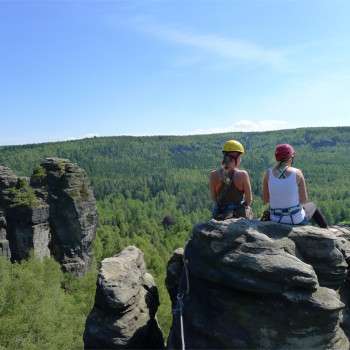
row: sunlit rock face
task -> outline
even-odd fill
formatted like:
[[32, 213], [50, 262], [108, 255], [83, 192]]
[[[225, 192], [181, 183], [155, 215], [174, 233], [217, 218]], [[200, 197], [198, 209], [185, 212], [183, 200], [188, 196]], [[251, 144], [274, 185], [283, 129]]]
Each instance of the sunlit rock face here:
[[88, 269], [90, 265], [92, 257], [92, 253], [91, 245], [96, 235], [97, 217], [96, 203], [94, 195], [85, 171], [78, 166], [65, 159], [49, 158], [40, 164], [44, 171], [46, 177], [42, 182], [42, 188], [47, 191], [47, 202], [49, 206], [49, 220], [52, 231], [51, 252], [60, 263], [65, 271], [72, 272], [79, 275], [84, 274]]
[[[342, 252], [347, 263], [350, 264], [350, 226], [342, 226], [336, 225], [330, 228], [330, 229], [334, 234], [337, 238], [337, 245], [338, 249]], [[345, 305], [345, 309], [343, 311], [343, 317], [341, 325], [348, 338], [350, 338], [350, 271], [349, 271], [345, 282], [339, 290], [339, 292], [342, 301]]]
[[78, 166], [65, 159], [53, 158], [47, 158], [34, 171], [30, 179], [16, 176], [9, 168], [0, 166], [0, 254], [14, 261], [20, 261], [29, 257], [31, 253], [41, 259], [47, 256], [53, 256], [61, 265], [63, 270], [82, 276], [89, 268], [92, 257], [91, 245], [96, 235], [97, 217], [96, 203], [86, 172]]
[[23, 177], [18, 177], [8, 168], [0, 166], [0, 207], [1, 211], [0, 218], [0, 254], [14, 261], [18, 261], [28, 258], [32, 251], [36, 257], [42, 258], [46, 256], [50, 256], [49, 245], [51, 234], [49, 224], [49, 207], [46, 202], [37, 197], [33, 189], [29, 184], [28, 179]]
[[7, 234], [6, 225], [7, 227], [6, 219], [3, 212], [0, 212], [0, 256], [2, 256], [8, 259], [12, 258], [11, 257], [11, 253], [9, 245], [9, 242], [7, 238]]
[[116, 256], [104, 259], [98, 276], [95, 301], [93, 308], [87, 319], [84, 335], [84, 349], [164, 349], [163, 337], [155, 316], [159, 304], [158, 291], [152, 276], [146, 270], [143, 254], [139, 249], [133, 246], [129, 246]]
[[[189, 277], [189, 293], [184, 296], [183, 312], [184, 332], [186, 348], [201, 349], [348, 349], [349, 343], [340, 325], [342, 320], [342, 311], [346, 305], [341, 301], [337, 290], [345, 283], [348, 265], [343, 253], [339, 247], [339, 239], [332, 231], [309, 226], [294, 227], [270, 222], [251, 221], [244, 219], [231, 219], [219, 222], [214, 220], [195, 226], [184, 253]], [[178, 307], [176, 297], [178, 291], [183, 292], [187, 284], [183, 279], [183, 256], [181, 250], [177, 251], [168, 263], [167, 286], [176, 311]], [[167, 346], [170, 350], [182, 347], [179, 312], [175, 311]]]

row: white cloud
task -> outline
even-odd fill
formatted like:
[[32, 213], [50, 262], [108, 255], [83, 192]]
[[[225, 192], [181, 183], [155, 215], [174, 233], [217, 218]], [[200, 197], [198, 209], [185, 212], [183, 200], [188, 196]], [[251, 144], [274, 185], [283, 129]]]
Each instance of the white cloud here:
[[160, 39], [197, 49], [226, 59], [239, 61], [242, 62], [255, 62], [261, 64], [266, 64], [274, 66], [279, 66], [285, 62], [285, 52], [279, 49], [267, 48], [249, 41], [235, 38], [230, 38], [211, 33], [207, 34], [195, 34], [185, 30], [169, 28], [164, 26], [150, 24], [138, 19], [134, 25], [144, 32]]
[[62, 137], [49, 139], [45, 142], [54, 142], [65, 141], [69, 141], [82, 139], [89, 138], [98, 137], [101, 135], [94, 133], [88, 133], [83, 135], [77, 136], [72, 136]]
[[237, 122], [232, 126], [232, 131], [264, 131], [275, 130], [286, 129], [288, 126], [288, 122], [283, 120], [262, 120], [258, 121], [248, 120], [241, 120]]
[[231, 119], [238, 120], [237, 121], [222, 128], [213, 128], [193, 130], [192, 134], [204, 134], [219, 133], [239, 131], [245, 132], [254, 131], [263, 131], [287, 129], [303, 127], [321, 127], [350, 126], [350, 101], [348, 97], [348, 92], [350, 89], [350, 73], [345, 71], [341, 73], [330, 73], [321, 75], [305, 80], [290, 82], [285, 88], [273, 94], [267, 96], [263, 96], [240, 106], [240, 110], [237, 114], [233, 111]]
[[225, 127], [219, 128], [197, 129], [189, 134], [211, 134], [215, 133], [238, 132], [250, 132], [255, 131], [255, 132], [275, 130], [279, 130], [288, 128], [288, 124], [287, 121], [281, 120], [251, 120], [243, 119]]
[[15, 138], [4, 139], [0, 142], [0, 146], [18, 145], [33, 144], [43, 143], [54, 142], [59, 142], [76, 140], [88, 138], [98, 137], [101, 135], [93, 133], [89, 133], [79, 136], [72, 136], [52, 137], [48, 137], [25, 139], [13, 139]]

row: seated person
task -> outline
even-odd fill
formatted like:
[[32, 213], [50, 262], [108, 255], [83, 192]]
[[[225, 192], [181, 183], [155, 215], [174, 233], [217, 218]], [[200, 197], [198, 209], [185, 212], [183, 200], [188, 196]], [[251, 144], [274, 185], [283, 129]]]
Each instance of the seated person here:
[[252, 201], [252, 195], [250, 181], [248, 173], [244, 170], [239, 169], [242, 154], [244, 154], [244, 148], [242, 144], [235, 140], [229, 140], [224, 144], [223, 151], [223, 159], [221, 169], [213, 170], [210, 174], [209, 185], [211, 196], [215, 204], [213, 211], [213, 219], [222, 220], [234, 217], [234, 218], [243, 217], [251, 219], [252, 218], [252, 214], [250, 206]]
[[316, 207], [314, 203], [308, 203], [308, 198], [305, 180], [302, 171], [292, 166], [295, 155], [295, 152], [292, 146], [288, 144], [278, 144], [275, 150], [275, 156], [277, 163], [274, 167], [267, 170], [263, 180], [263, 200], [265, 204], [270, 203], [270, 220], [275, 222], [295, 225], [308, 223], [311, 218], [315, 220], [318, 225], [323, 228], [328, 228], [327, 222], [320, 211]]

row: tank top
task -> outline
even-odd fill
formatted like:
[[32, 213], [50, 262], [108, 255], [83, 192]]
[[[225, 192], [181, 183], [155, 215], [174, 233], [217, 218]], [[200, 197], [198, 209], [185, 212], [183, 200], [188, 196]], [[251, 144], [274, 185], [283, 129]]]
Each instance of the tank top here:
[[[269, 178], [268, 183], [270, 202], [270, 209], [284, 209], [294, 207], [300, 204], [299, 195], [299, 191], [297, 182], [296, 169], [290, 167], [291, 173], [287, 178], [278, 178], [274, 176], [271, 167], [269, 170]], [[305, 212], [303, 208], [300, 211], [292, 215], [292, 219], [289, 215], [281, 216], [271, 215], [271, 220], [277, 222], [289, 224], [299, 224], [304, 220], [305, 216]]]
[[225, 206], [231, 204], [240, 205], [243, 201], [244, 196], [244, 192], [241, 192], [235, 185], [233, 180], [234, 172], [230, 178], [230, 180], [231, 180], [229, 184], [224, 184], [226, 183], [222, 182], [219, 190], [219, 195], [217, 196], [221, 199], [217, 202], [220, 202], [220, 206]]

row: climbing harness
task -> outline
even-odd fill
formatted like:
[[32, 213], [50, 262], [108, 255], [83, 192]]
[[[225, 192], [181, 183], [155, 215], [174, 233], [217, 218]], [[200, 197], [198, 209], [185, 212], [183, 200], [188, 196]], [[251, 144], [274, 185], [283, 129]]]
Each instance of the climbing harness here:
[[[183, 300], [185, 296], [189, 295], [190, 291], [189, 277], [189, 273], [187, 264], [188, 262], [185, 256], [185, 252], [184, 250], [183, 261], [183, 271], [181, 277], [178, 291], [177, 296], [177, 304], [175, 310], [174, 308], [174, 313], [178, 312], [179, 314], [180, 322], [180, 326], [181, 340], [182, 350], [185, 350], [185, 342], [184, 325], [183, 318], [184, 302]], [[185, 282], [185, 286], [183, 285]]]
[[292, 225], [294, 225], [293, 216], [294, 215], [300, 212], [302, 208], [300, 204], [298, 204], [298, 205], [287, 208], [273, 208], [275, 209], [270, 208], [270, 214], [275, 216], [279, 217], [279, 220], [278, 222], [279, 224], [284, 216], [289, 216], [291, 220]]
[[244, 205], [243, 203], [239, 204], [235, 204], [231, 203], [232, 204], [227, 204], [229, 205], [219, 207], [218, 205], [215, 205], [213, 209], [213, 218], [215, 218], [217, 220], [224, 220], [230, 218], [235, 217], [235, 212], [244, 207]]

